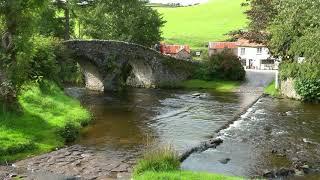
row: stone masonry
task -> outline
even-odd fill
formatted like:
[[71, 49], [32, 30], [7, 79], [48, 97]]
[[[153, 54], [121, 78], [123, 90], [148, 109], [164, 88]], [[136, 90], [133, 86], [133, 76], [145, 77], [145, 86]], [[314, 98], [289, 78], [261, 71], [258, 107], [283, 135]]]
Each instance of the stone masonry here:
[[163, 55], [152, 49], [139, 45], [125, 42], [101, 40], [70, 40], [63, 43], [70, 49], [84, 71], [86, 83], [86, 87], [91, 90], [95, 90], [99, 91], [106, 90], [115, 90], [120, 86], [126, 85], [129, 86], [147, 88], [156, 88], [164, 85], [173, 84], [186, 79], [191, 75], [193, 64], [190, 62]]

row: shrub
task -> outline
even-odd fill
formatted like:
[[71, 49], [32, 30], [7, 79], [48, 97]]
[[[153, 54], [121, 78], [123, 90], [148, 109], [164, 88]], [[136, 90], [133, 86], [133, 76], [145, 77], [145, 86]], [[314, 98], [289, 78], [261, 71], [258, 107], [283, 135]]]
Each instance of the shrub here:
[[292, 78], [295, 79], [295, 87], [294, 87], [297, 92], [303, 99], [308, 101], [315, 100], [319, 100], [320, 96], [320, 64], [318, 63], [304, 62], [306, 63], [289, 62], [285, 62], [280, 65], [280, 76], [282, 80], [284, 80], [288, 78]]
[[135, 167], [134, 170], [134, 175], [139, 175], [147, 171], [158, 172], [171, 171], [175, 171], [179, 169], [180, 167], [180, 163], [178, 155], [173, 149], [170, 145], [161, 149], [155, 150], [152, 151], [144, 155], [144, 156], [138, 163]]
[[72, 56], [71, 53], [71, 51], [67, 49], [64, 45], [56, 45], [55, 47], [55, 51], [54, 51], [56, 58], [57, 62], [59, 65], [60, 70], [59, 74], [59, 78], [60, 82], [78, 85], [80, 85], [84, 83], [84, 77], [82, 72], [81, 71], [80, 67]]
[[229, 80], [236, 81], [241, 81], [245, 79], [245, 73], [246, 75], [244, 68], [241, 64], [239, 58], [235, 55], [228, 51], [224, 51], [222, 52], [214, 55], [210, 57], [208, 61], [201, 65], [200, 66], [194, 76], [198, 79], [208, 80], [219, 79]]
[[67, 122], [65, 126], [63, 127], [65, 128], [60, 129], [59, 132], [60, 136], [64, 138], [66, 143], [70, 143], [73, 142], [79, 137], [80, 133], [80, 125], [74, 124], [76, 123], [68, 122]]
[[295, 80], [295, 89], [299, 95], [303, 97], [304, 100], [309, 101], [316, 100], [320, 101], [320, 79], [313, 79], [303, 78], [299, 78]]

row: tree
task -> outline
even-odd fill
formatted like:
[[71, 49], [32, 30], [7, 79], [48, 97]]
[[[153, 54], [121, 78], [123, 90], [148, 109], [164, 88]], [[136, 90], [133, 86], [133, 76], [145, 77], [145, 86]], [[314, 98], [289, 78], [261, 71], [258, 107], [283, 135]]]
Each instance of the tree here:
[[142, 45], [149, 46], [153, 45], [157, 43], [161, 40], [161, 32], [160, 28], [163, 26], [165, 22], [157, 11], [152, 9], [151, 7], [146, 6], [147, 1], [135, 0], [110, 0], [106, 1], [102, 0], [97, 0], [90, 6], [86, 8], [82, 9], [82, 13], [77, 14], [83, 14], [78, 17], [80, 21], [83, 25], [83, 31], [84, 35], [91, 38], [100, 39], [108, 39], [119, 40], [137, 43]]
[[296, 57], [305, 57], [310, 61], [316, 62], [320, 62], [320, 18], [320, 1], [308, 0], [282, 0], [277, 6], [277, 10], [279, 13], [275, 18], [268, 29], [272, 35], [271, 40], [269, 44], [274, 54], [283, 57], [284, 59], [288, 59], [292, 60]]
[[248, 9], [245, 13], [246, 13], [249, 20], [249, 22], [248, 29], [245, 31], [241, 30], [237, 30], [229, 33], [229, 34], [233, 39], [243, 38], [248, 39], [255, 42], [262, 43], [266, 43], [270, 39], [270, 35], [267, 29], [270, 24], [273, 20], [277, 14], [277, 10], [276, 6], [278, 2], [278, 0], [246, 0], [246, 2], [241, 5], [249, 8]]

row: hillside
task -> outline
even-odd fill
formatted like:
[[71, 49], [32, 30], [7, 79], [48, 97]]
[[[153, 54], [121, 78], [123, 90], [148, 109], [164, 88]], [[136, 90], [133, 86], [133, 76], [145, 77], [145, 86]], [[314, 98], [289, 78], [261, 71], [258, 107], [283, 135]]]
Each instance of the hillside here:
[[212, 41], [225, 40], [226, 38], [225, 34], [232, 30], [233, 30], [245, 27], [247, 22], [246, 15], [242, 12], [246, 9], [240, 5], [245, 0], [211, 0], [207, 3], [195, 6], [174, 8], [160, 7], [156, 8], [163, 16], [167, 22], [163, 30], [163, 35], [165, 39], [165, 42], [171, 43], [188, 44], [193, 48], [204, 48], [208, 41]]

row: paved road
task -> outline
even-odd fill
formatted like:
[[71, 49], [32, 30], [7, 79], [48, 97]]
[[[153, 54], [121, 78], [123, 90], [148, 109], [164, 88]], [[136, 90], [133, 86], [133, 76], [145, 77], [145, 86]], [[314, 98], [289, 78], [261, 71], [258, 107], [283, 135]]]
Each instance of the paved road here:
[[272, 70], [246, 70], [246, 82], [236, 91], [239, 92], [258, 92], [262, 93], [264, 88], [265, 87], [269, 85], [275, 78], [276, 71]]

